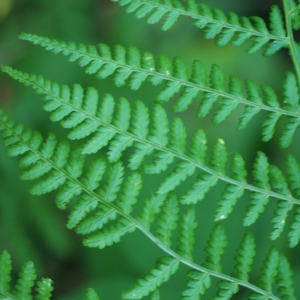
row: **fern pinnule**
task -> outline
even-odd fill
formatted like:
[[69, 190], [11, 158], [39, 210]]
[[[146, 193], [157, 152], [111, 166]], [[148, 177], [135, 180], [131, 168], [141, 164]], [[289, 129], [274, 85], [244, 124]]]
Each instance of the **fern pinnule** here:
[[225, 229], [222, 223], [217, 223], [211, 232], [207, 243], [207, 247], [205, 249], [207, 256], [203, 266], [209, 269], [221, 272], [222, 265], [221, 262], [221, 256], [224, 252], [224, 250], [227, 245], [227, 237], [225, 231]]
[[[263, 263], [263, 267], [261, 269], [261, 274], [258, 281], [259, 286], [267, 292], [273, 293], [273, 284], [275, 283], [275, 279], [278, 272], [279, 259], [280, 255], [279, 251], [274, 247], [272, 247], [268, 252], [265, 258]], [[250, 293], [250, 299], [261, 299], [261, 295], [260, 295], [256, 293], [252, 293], [251, 295]]]
[[157, 261], [155, 266], [144, 279], [139, 279], [136, 284], [122, 295], [124, 299], [142, 299], [143, 297], [148, 295], [159, 287], [163, 283], [169, 280], [170, 276], [174, 274], [178, 270], [179, 266], [179, 260], [175, 258], [171, 257], [160, 257]]
[[13, 294], [18, 298], [23, 299], [28, 299], [28, 300], [32, 298], [31, 294], [35, 279], [36, 279], [36, 270], [35, 270], [33, 262], [29, 261], [24, 264], [20, 272], [15, 286], [15, 290]]
[[[224, 219], [232, 212], [233, 208], [236, 203], [238, 199], [242, 197], [244, 193], [244, 188], [245, 187], [231, 184], [227, 184], [223, 193], [220, 199], [217, 203], [217, 208], [215, 214], [215, 220], [219, 220]], [[240, 182], [246, 183], [247, 172], [245, 169], [245, 163], [243, 159], [239, 153], [236, 152], [232, 154], [231, 161], [231, 166], [230, 168], [233, 175], [232, 177], [236, 180]]]
[[180, 225], [178, 240], [177, 250], [178, 254], [182, 256], [191, 261], [193, 260], [193, 254], [195, 239], [195, 230], [197, 227], [196, 216], [195, 211], [193, 207], [190, 207], [184, 211]]
[[278, 292], [282, 299], [287, 299], [296, 300], [294, 285], [293, 273], [290, 264], [287, 259], [284, 255], [280, 253], [279, 256], [278, 271], [277, 284], [278, 288]]
[[38, 282], [37, 285], [36, 289], [35, 289], [37, 293], [35, 297], [35, 300], [46, 300], [51, 299], [51, 295], [53, 290], [52, 283], [53, 283], [51, 279], [46, 278], [42, 278], [41, 281]]
[[185, 289], [182, 291], [181, 298], [183, 300], [190, 300], [199, 298], [199, 296], [201, 297], [211, 285], [211, 279], [209, 274], [208, 273], [204, 273], [197, 271], [193, 270], [189, 270], [188, 275], [189, 279], [187, 280]]
[[149, 300], [160, 300], [161, 299], [159, 290], [156, 290], [152, 293], [151, 294]]
[[161, 212], [161, 208], [166, 199], [166, 194], [164, 195], [158, 195], [154, 196], [154, 194], [150, 199], [146, 199], [144, 204], [143, 206], [143, 210], [142, 212], [138, 217], [139, 222], [146, 228], [149, 230], [157, 214]]
[[170, 247], [172, 243], [172, 237], [173, 231], [177, 228], [177, 224], [179, 211], [178, 199], [177, 201], [175, 194], [167, 198], [164, 203], [161, 209], [161, 213], [160, 213], [156, 222], [157, 224], [156, 230], [156, 235], [162, 242], [162, 243], [168, 247]]
[[89, 215], [82, 220], [76, 227], [75, 229], [78, 234], [86, 235], [94, 232], [98, 230], [103, 228], [109, 221], [114, 220], [117, 218], [117, 213], [115, 209], [109, 207], [103, 206], [102, 206], [96, 210], [93, 214]]
[[[253, 177], [255, 181], [256, 186], [262, 189], [266, 190], [270, 190], [269, 179], [269, 165], [266, 155], [259, 151], [256, 160], [254, 164]], [[246, 215], [244, 219], [244, 225], [248, 226], [256, 221], [260, 213], [262, 213], [264, 209], [264, 206], [268, 203], [269, 199], [269, 195], [260, 193], [255, 191], [254, 190], [251, 194], [250, 204], [247, 210]]]
[[90, 247], [95, 247], [101, 249], [111, 245], [120, 241], [121, 237], [128, 233], [132, 232], [136, 229], [136, 225], [132, 222], [124, 217], [120, 217], [111, 224], [110, 225], [106, 225], [103, 229], [97, 230], [98, 231], [93, 233], [83, 240], [83, 245]]

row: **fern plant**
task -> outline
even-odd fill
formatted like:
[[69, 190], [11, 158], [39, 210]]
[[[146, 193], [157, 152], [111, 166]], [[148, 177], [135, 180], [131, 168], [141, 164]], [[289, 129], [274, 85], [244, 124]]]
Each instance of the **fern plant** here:
[[[87, 45], [63, 42], [31, 34], [21, 34], [20, 38], [67, 57], [101, 80], [113, 75], [117, 87], [127, 84], [133, 91], [141, 88], [145, 81], [162, 87], [151, 110], [141, 101], [132, 102], [123, 97], [117, 100], [109, 93], [101, 99], [95, 86], [85, 89], [78, 83], [71, 87], [53, 82], [40, 75], [28, 74], [4, 65], [1, 69], [15, 79], [45, 96], [44, 109], [50, 113], [50, 119], [68, 131], [67, 140], [59, 141], [52, 132], [46, 138], [11, 119], [1, 109], [0, 124], [4, 144], [9, 156], [21, 156], [20, 167], [24, 169], [21, 179], [36, 181], [29, 191], [35, 196], [56, 191], [56, 204], [61, 210], [70, 207], [67, 227], [84, 236], [83, 244], [88, 247], [104, 248], [120, 241], [124, 235], [138, 230], [164, 252], [150, 271], [120, 295], [124, 299], [161, 299], [160, 286], [170, 280], [183, 264], [188, 269], [178, 299], [202, 299], [214, 287], [214, 299], [296, 299], [293, 272], [290, 261], [275, 245], [274, 241], [280, 238], [292, 248], [299, 247], [300, 231], [300, 164], [292, 154], [287, 154], [285, 171], [270, 163], [267, 155], [259, 150], [251, 170], [246, 170], [244, 158], [238, 152], [228, 153], [224, 140], [220, 138], [210, 150], [204, 129], [196, 128], [191, 138], [179, 113], [189, 109], [192, 118], [204, 118], [210, 114], [214, 123], [219, 124], [229, 118], [240, 105], [244, 110], [238, 120], [238, 130], [251, 126], [253, 116], [265, 112], [262, 128], [262, 140], [268, 142], [276, 132], [280, 133], [279, 145], [285, 149], [291, 144], [300, 120], [299, 86], [300, 80], [300, 48], [293, 35], [300, 27], [300, 1], [282, 0], [283, 7], [271, 6], [269, 23], [258, 17], [239, 17], [234, 13], [227, 13], [192, 0], [181, 2], [177, 0], [113, 0], [152, 25], [162, 20], [162, 30], [170, 29], [181, 15], [192, 19], [197, 27], [204, 30], [206, 39], [215, 38], [219, 47], [231, 43], [238, 47], [246, 41], [251, 41], [248, 53], [253, 53], [263, 48], [263, 54], [269, 56], [284, 48], [288, 49], [294, 68], [285, 75], [282, 95], [278, 95], [270, 86], [232, 76], [227, 79], [218, 65], [213, 65], [209, 72], [199, 60], [193, 62], [191, 75], [182, 58], [155, 57], [149, 52], [141, 54], [137, 48], [118, 45], [111, 49], [107, 44]], [[230, 219], [238, 201], [247, 201], [248, 207], [243, 214], [243, 224], [229, 223], [233, 226], [250, 226], [256, 223], [262, 213], [275, 207], [271, 221], [264, 221], [271, 227], [269, 249], [260, 263], [260, 276], [254, 276], [252, 269], [257, 260], [256, 254], [260, 249], [251, 230], [246, 231], [235, 252], [229, 254], [234, 261], [230, 270], [223, 270], [222, 255], [226, 252], [229, 236], [226, 232], [225, 219]], [[203, 249], [205, 257], [199, 257], [197, 245], [200, 219], [199, 206], [200, 201], [213, 202], [210, 191], [220, 187], [219, 182], [223, 187], [222, 196], [216, 201], [215, 224]], [[5, 251], [2, 256], [0, 279], [1, 284], [0, 293], [6, 299], [23, 299], [7, 289], [10, 260]], [[170, 100], [177, 116], [171, 119], [164, 105]], [[90, 290], [87, 299], [99, 299], [94, 291]], [[196, 115], [190, 107], [193, 103], [199, 103]], [[145, 195], [149, 182], [152, 193]], [[160, 181], [158, 185], [152, 180], [157, 177]], [[286, 222], [289, 227], [284, 231]]]

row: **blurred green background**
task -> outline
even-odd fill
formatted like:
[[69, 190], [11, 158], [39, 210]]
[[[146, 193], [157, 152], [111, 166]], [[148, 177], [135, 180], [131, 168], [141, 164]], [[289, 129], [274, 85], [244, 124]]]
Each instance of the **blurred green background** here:
[[[201, 59], [208, 68], [213, 63], [219, 64], [225, 73], [251, 79], [258, 83], [270, 84], [280, 95], [282, 91], [282, 82], [286, 71], [293, 70], [286, 51], [282, 50], [272, 58], [264, 58], [260, 52], [251, 56], [246, 54], [248, 43], [238, 48], [229, 45], [219, 49], [213, 41], [204, 40], [202, 31], [193, 26], [190, 19], [181, 18], [171, 30], [163, 33], [160, 29], [160, 24], [148, 25], [145, 20], [138, 20], [131, 14], [126, 14], [124, 8], [108, 0], [51, 0], [0, 0], [0, 64], [9, 65], [24, 72], [40, 74], [56, 82], [69, 84], [80, 83], [85, 87], [94, 86], [99, 89], [100, 96], [110, 92], [115, 97], [125, 96], [131, 101], [141, 99], [151, 106], [158, 90], [147, 83], [137, 92], [132, 92], [126, 87], [115, 89], [112, 78], [99, 82], [92, 76], [88, 76], [77, 64], [71, 63], [59, 55], [55, 55], [31, 44], [18, 40], [18, 35], [22, 32], [33, 33], [61, 40], [93, 44], [101, 42], [112, 46], [118, 43], [126, 46], [133, 45], [139, 48], [141, 52], [149, 51], [157, 55], [164, 54], [170, 57], [182, 56], [189, 66], [194, 59]], [[125, 237], [121, 243], [100, 251], [83, 247], [79, 236], [65, 228], [67, 212], [58, 210], [54, 205], [55, 194], [38, 197], [31, 196], [27, 191], [31, 184], [19, 180], [20, 173], [17, 160], [8, 158], [2, 146], [0, 152], [0, 251], [6, 249], [12, 254], [14, 271], [18, 271], [25, 261], [33, 260], [40, 276], [52, 278], [55, 283], [54, 299], [82, 299], [87, 287], [94, 287], [104, 299], [118, 299], [121, 292], [132, 285], [135, 279], [145, 275], [148, 269], [152, 267], [157, 256], [164, 254], [138, 232]], [[242, 108], [220, 126], [212, 125], [209, 117], [203, 120], [197, 120], [193, 117], [198, 104], [195, 100], [195, 105], [182, 115], [191, 134], [198, 126], [206, 130], [208, 138], [208, 145], [212, 146], [218, 137], [224, 139], [229, 152], [238, 151], [245, 157], [249, 173], [257, 150], [266, 151], [272, 164], [283, 166], [285, 152], [290, 151], [300, 160], [295, 141], [289, 150], [278, 150], [278, 134], [268, 144], [260, 142], [262, 113], [254, 118], [246, 130], [240, 132], [235, 130]], [[0, 73], [0, 105], [13, 118], [31, 128], [40, 131], [45, 135], [49, 131], [54, 132], [61, 138], [66, 138], [66, 133], [58, 125], [50, 122], [47, 114], [42, 109], [42, 97], [37, 95], [30, 89], [10, 79], [6, 74]], [[257, 276], [262, 257], [266, 254], [270, 245], [275, 244], [288, 255], [293, 266], [296, 280], [300, 281], [300, 271], [298, 261], [299, 246], [291, 250], [286, 249], [287, 240], [285, 231], [283, 237], [273, 243], [266, 238], [270, 231], [270, 221], [273, 206], [272, 202], [251, 230], [255, 233], [259, 250], [252, 274], [253, 280]], [[213, 217], [216, 202], [222, 191], [223, 185], [219, 184], [197, 208], [201, 230], [196, 234], [200, 237], [196, 245], [199, 256], [196, 261], [203, 261], [203, 249], [210, 231], [214, 224]], [[231, 252], [235, 250], [245, 230], [241, 222], [249, 199], [247, 194], [237, 205], [235, 212], [224, 222], [229, 236], [229, 246], [224, 258], [224, 271], [230, 271], [233, 259]], [[280, 1], [261, 1], [213, 0], [204, 2], [213, 7], [217, 7], [246, 16], [257, 15], [267, 19], [271, 4], [280, 4]], [[182, 289], [185, 280], [179, 274], [169, 283], [163, 287], [163, 299], [177, 299], [178, 292]], [[149, 178], [145, 193], [149, 194], [160, 179]], [[243, 299], [242, 293], [236, 299]], [[282, 131], [279, 123], [278, 132]], [[182, 267], [182, 274], [187, 270]], [[298, 132], [294, 140], [299, 138]], [[170, 111], [170, 118], [174, 117]]]

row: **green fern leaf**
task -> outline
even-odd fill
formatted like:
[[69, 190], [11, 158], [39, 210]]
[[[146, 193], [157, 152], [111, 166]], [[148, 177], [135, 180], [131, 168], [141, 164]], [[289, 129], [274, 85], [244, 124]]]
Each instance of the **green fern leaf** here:
[[0, 293], [2, 292], [9, 291], [10, 287], [11, 276], [10, 274], [12, 269], [11, 264], [11, 257], [7, 250], [5, 250], [1, 253], [0, 258]]
[[147, 108], [142, 101], [137, 101], [135, 107], [134, 111], [133, 116], [131, 131], [133, 134], [142, 139], [144, 139], [148, 136], [149, 124], [149, 113]]
[[74, 206], [68, 218], [67, 226], [70, 230], [71, 229], [77, 226], [82, 219], [91, 211], [92, 211], [96, 208], [98, 204], [98, 200], [94, 197], [90, 195], [84, 194], [86, 195], [81, 196], [79, 200]]
[[163, 181], [158, 190], [158, 193], [161, 194], [167, 193], [172, 190], [182, 182], [185, 181], [188, 177], [193, 175], [195, 171], [196, 170], [195, 165], [189, 162], [182, 161], [177, 164], [174, 171]]
[[265, 291], [272, 292], [273, 289], [272, 286], [275, 280], [276, 276], [278, 272], [278, 268], [280, 255], [278, 250], [274, 247], [272, 247], [265, 258], [263, 266], [261, 270], [261, 275], [259, 279], [259, 286], [265, 290]]
[[187, 259], [191, 261], [192, 261], [192, 254], [194, 247], [195, 239], [195, 235], [194, 230], [196, 229], [197, 225], [195, 211], [193, 208], [189, 208], [184, 212], [180, 226], [179, 232], [180, 234], [178, 238], [178, 245], [177, 247], [178, 253]]
[[[217, 65], [213, 65], [210, 74], [210, 84], [208, 84], [203, 66], [197, 60], [193, 64], [192, 78], [188, 78], [186, 67], [181, 59], [175, 58], [173, 64], [167, 57], [160, 57], [158, 71], [149, 71], [149, 66], [142, 62], [147, 59], [151, 62], [151, 69], [157, 70], [154, 65], [153, 56], [149, 54], [141, 55], [131, 48], [125, 51], [123, 47], [116, 47], [115, 56], [109, 61], [99, 53], [96, 57], [90, 50], [97, 51], [95, 46], [84, 46], [86, 53], [80, 53], [89, 57], [91, 61], [96, 60], [104, 60], [103, 64], [111, 66], [112, 70], [106, 77], [114, 73], [117, 78], [120, 70], [128, 71], [132, 76], [130, 82], [135, 86], [139, 86], [143, 80], [149, 79], [155, 85], [165, 82], [165, 86], [159, 94], [157, 100], [162, 103], [169, 101], [173, 96], [181, 90], [178, 98], [173, 107], [174, 111], [182, 111], [187, 109], [200, 91], [205, 92], [197, 114], [199, 118], [205, 117], [212, 109], [213, 105], [221, 98], [221, 104], [215, 112], [213, 118], [214, 122], [219, 123], [225, 120], [242, 103], [247, 106], [239, 122], [238, 128], [242, 130], [259, 110], [267, 110], [267, 116], [263, 123], [262, 137], [265, 142], [272, 138], [277, 121], [283, 115], [288, 117], [281, 140], [282, 147], [286, 147], [291, 141], [299, 121], [299, 111], [285, 107], [281, 108], [277, 100], [277, 96], [269, 86], [262, 85], [263, 98], [261, 97], [257, 86], [253, 83], [245, 80], [247, 95], [244, 95], [241, 82], [234, 76], [230, 76], [228, 92], [226, 91], [224, 74]], [[98, 127], [92, 118], [87, 120], [86, 116], [72, 110], [69, 105], [59, 107], [57, 98], [65, 97], [64, 102], [74, 104], [77, 100], [73, 98], [79, 99], [79, 106], [82, 101], [83, 94], [80, 87], [74, 85], [74, 93], [70, 92], [66, 86], [61, 86], [61, 92], [57, 84], [46, 81], [40, 76], [24, 74], [7, 67], [1, 68], [13, 77], [28, 85], [33, 85], [37, 92], [49, 95], [46, 99], [53, 98], [44, 109], [54, 111], [51, 116], [53, 121], [57, 121], [69, 115], [64, 121], [63, 126], [67, 128], [78, 126], [68, 137], [75, 139], [82, 138], [96, 131]], [[102, 129], [90, 142], [89, 151], [97, 150], [106, 145], [116, 133], [109, 128]], [[96, 107], [97, 91], [91, 88], [87, 90], [84, 102], [91, 103], [83, 108], [94, 116]], [[53, 48], [58, 47], [56, 42], [50, 40], [34, 36], [33, 39], [50, 45], [54, 43]], [[74, 52], [74, 47], [70, 46], [69, 51], [64, 52], [68, 46], [63, 42], [57, 51], [62, 51], [67, 55]], [[123, 147], [128, 147], [132, 141], [128, 138], [121, 138]], [[108, 113], [107, 122], [111, 118], [113, 110], [112, 105]], [[136, 77], [140, 80], [138, 84], [134, 84]], [[102, 118], [102, 114], [97, 113], [97, 116]], [[126, 51], [128, 59], [124, 58]], [[113, 159], [118, 158], [117, 153]], [[287, 82], [291, 81], [288, 76]], [[99, 110], [104, 111], [104, 107]], [[112, 100], [110, 105], [114, 104]]]
[[111, 226], [107, 226], [101, 230], [97, 232], [92, 234], [83, 241], [83, 245], [90, 247], [95, 247], [101, 249], [111, 245], [120, 241], [121, 237], [128, 233], [132, 232], [136, 229], [135, 225], [126, 219], [125, 218], [121, 218], [116, 221]]
[[204, 131], [200, 129], [198, 129], [193, 136], [191, 146], [189, 150], [190, 152], [190, 157], [194, 159], [196, 162], [200, 163], [204, 163], [204, 160], [206, 156], [207, 146], [207, 142], [206, 135]]
[[107, 177], [107, 181], [105, 185], [103, 186], [99, 192], [99, 196], [105, 199], [106, 202], [113, 202], [116, 198], [123, 180], [124, 174], [124, 168], [122, 163], [120, 162], [116, 162], [118, 163], [113, 164], [109, 170]]
[[[82, 190], [78, 185], [79, 184], [74, 183], [73, 181], [67, 180], [60, 190], [59, 191], [56, 197], [56, 203], [59, 209], [65, 209], [67, 204], [76, 196], [78, 196], [81, 194]], [[80, 149], [76, 149], [70, 153], [70, 157], [68, 162], [65, 166], [66, 171], [70, 174], [72, 174], [73, 179], [76, 179], [82, 175], [85, 157], [81, 154], [81, 150]]]
[[34, 281], [36, 278], [36, 273], [33, 262], [28, 262], [23, 265], [23, 266], [19, 274], [19, 277], [16, 284], [14, 288], [14, 293], [15, 297], [22, 299], [29, 300], [33, 299], [32, 298], [31, 292], [34, 285]]
[[300, 125], [300, 121], [298, 118], [290, 117], [289, 117], [287, 122], [286, 122], [284, 126], [283, 133], [280, 139], [280, 145], [282, 148], [286, 148], [291, 144], [294, 134], [296, 130], [299, 126]]
[[[85, 218], [82, 222], [78, 221], [75, 223], [78, 224], [76, 227], [76, 232], [84, 235], [92, 233], [99, 230], [100, 229], [102, 229], [104, 225], [108, 223], [110, 221], [116, 219], [117, 215], [116, 210], [105, 206], [103, 206], [91, 215]], [[72, 227], [76, 226], [75, 225], [72, 224]]]
[[160, 300], [161, 299], [160, 296], [159, 290], [155, 290], [151, 295], [149, 299], [150, 300]]
[[167, 115], [165, 110], [159, 105], [154, 106], [153, 117], [153, 127], [152, 132], [150, 137], [150, 141], [155, 143], [161, 146], [166, 146], [168, 142], [168, 138], [167, 135], [169, 130], [168, 121]]
[[54, 282], [50, 279], [46, 278], [42, 278], [37, 284], [36, 290], [37, 294], [36, 294], [34, 299], [37, 300], [47, 300], [51, 299], [53, 289], [54, 289], [52, 285], [53, 283]]
[[[215, 216], [215, 220], [221, 220], [227, 218], [232, 211], [234, 206], [239, 198], [244, 194], [244, 188], [242, 185], [238, 185], [228, 184], [225, 188], [225, 190], [222, 195], [222, 198], [218, 202], [216, 211]], [[245, 169], [245, 163], [241, 155], [235, 152], [232, 156], [232, 160], [231, 169], [233, 173], [233, 178], [238, 181], [242, 183], [246, 183], [246, 179], [247, 173]]]
[[282, 299], [287, 299], [296, 300], [296, 298], [294, 290], [294, 282], [292, 270], [290, 265], [286, 257], [282, 254], [279, 255], [278, 274], [277, 281], [278, 287], [278, 291]]
[[11, 268], [12, 263], [10, 254], [5, 250], [0, 254], [0, 299], [22, 299], [29, 300], [33, 299], [40, 300], [50, 300], [52, 291], [53, 291], [52, 280], [47, 278], [42, 278], [36, 285], [35, 291], [36, 291], [35, 295], [33, 298], [32, 291], [36, 277], [36, 271], [33, 262], [28, 262], [24, 264], [21, 270], [13, 291], [10, 290], [11, 273], [12, 267]]
[[209, 274], [207, 273], [202, 273], [198, 271], [192, 270], [188, 272], [188, 276], [191, 278], [187, 281], [185, 290], [183, 290], [181, 298], [181, 300], [188, 300], [199, 299], [200, 295], [203, 295], [206, 291], [211, 285], [211, 279]]
[[296, 210], [296, 213], [295, 213], [293, 222], [291, 223], [290, 230], [288, 234], [289, 240], [289, 247], [294, 247], [299, 243], [300, 237], [300, 211], [299, 206]]
[[[275, 211], [275, 215], [272, 220], [272, 224], [273, 230], [271, 234], [271, 239], [275, 239], [279, 237], [280, 234], [283, 230], [286, 220], [289, 211], [293, 208], [293, 204], [291, 202], [283, 201], [278, 201], [277, 205], [277, 209]], [[291, 193], [288, 187], [284, 177], [280, 170], [274, 166], [270, 166], [269, 171], [270, 169], [270, 178], [273, 188], [277, 190], [279, 192], [284, 195], [290, 195]]]
[[243, 114], [239, 119], [238, 129], [241, 130], [241, 129], [245, 129], [248, 124], [253, 117], [260, 111], [260, 107], [259, 106], [263, 104], [263, 100], [260, 93], [259, 88], [253, 81], [249, 80], [245, 80], [245, 85], [248, 97], [248, 98], [251, 102], [256, 103], [259, 105], [257, 106], [253, 106], [247, 105]]
[[[251, 267], [253, 263], [253, 259], [255, 255], [255, 241], [252, 232], [246, 232], [237, 250], [237, 255], [235, 256], [236, 264], [234, 269], [233, 276], [237, 278], [245, 281], [249, 281], [249, 272], [251, 271]], [[232, 296], [238, 292], [239, 288], [238, 284], [235, 282], [226, 281], [222, 280], [218, 284], [219, 289], [217, 293], [218, 296], [213, 299], [217, 300], [226, 299], [231, 299]]]
[[299, 110], [299, 90], [298, 88], [296, 76], [293, 73], [289, 72], [288, 72], [286, 76], [286, 78], [284, 82], [284, 102], [285, 102], [288, 109], [293, 110], [291, 111]]
[[209, 237], [208, 244], [207, 242], [207, 246], [205, 249], [207, 255], [206, 259], [204, 263], [204, 267], [217, 271], [221, 272], [221, 256], [224, 252], [225, 247], [227, 246], [227, 239], [224, 227], [221, 223], [217, 223], [217, 224], [213, 229]]
[[[287, 162], [288, 182], [289, 180], [291, 190], [295, 193], [296, 197], [299, 197], [300, 193], [300, 165], [292, 155], [288, 155], [287, 158]], [[294, 247], [299, 243], [300, 237], [300, 210], [298, 206], [294, 217], [294, 221], [291, 224], [291, 228], [289, 234], [288, 233], [289, 241], [289, 245], [290, 247]]]
[[244, 236], [237, 250], [237, 254], [235, 258], [236, 262], [234, 274], [236, 277], [242, 280], [247, 281], [249, 280], [249, 273], [251, 270], [251, 268], [255, 254], [255, 242], [253, 234], [251, 232], [247, 231]]
[[290, 10], [291, 14], [291, 19], [292, 25], [294, 30], [299, 30], [300, 26], [300, 20], [298, 12], [299, 10], [299, 5], [297, 6], [296, 2], [294, 0], [290, 0], [292, 1], [289, 1]]
[[145, 228], [150, 229], [150, 225], [152, 224], [154, 220], [156, 215], [161, 211], [161, 207], [163, 204], [165, 200], [166, 196], [166, 194], [163, 195], [153, 196], [149, 199], [146, 199], [144, 204], [143, 207], [143, 211], [140, 215], [138, 219], [140, 223], [142, 223]]
[[132, 212], [132, 207], [137, 201], [137, 196], [138, 196], [142, 186], [142, 177], [139, 173], [135, 172], [129, 175], [126, 180], [121, 191], [121, 195], [119, 197], [117, 205], [123, 212], [128, 214]]
[[[127, 12], [130, 13], [134, 12], [137, 18], [143, 18], [147, 16], [147, 22], [151, 24], [158, 23], [163, 17], [162, 30], [169, 30], [175, 23], [180, 15], [187, 16], [193, 19], [196, 27], [204, 29], [205, 33], [205, 38], [210, 39], [218, 37], [216, 43], [220, 46], [226, 45], [230, 40], [235, 45], [240, 45], [250, 38], [254, 39], [254, 45], [251, 46], [248, 52], [252, 53], [258, 50], [264, 45], [269, 43], [265, 51], [265, 55], [271, 55], [288, 44], [281, 12], [277, 6], [272, 6], [270, 14], [270, 33], [265, 23], [260, 17], [252, 17], [251, 19], [244, 17], [239, 18], [235, 13], [230, 12], [226, 15], [221, 9], [212, 9], [203, 3], [196, 4], [195, 0], [186, 1], [185, 7], [178, 1], [159, 1], [147, 2], [143, 0], [132, 0], [128, 1], [116, 0], [112, 0], [123, 6], [127, 5]], [[25, 35], [24, 39], [29, 39]]]
[[227, 156], [228, 156], [224, 140], [220, 139], [219, 138], [213, 149], [211, 153], [210, 160], [209, 162], [213, 169], [217, 172], [221, 174], [224, 174], [227, 160]]
[[100, 300], [100, 299], [94, 289], [89, 288], [85, 296], [84, 300]]
[[[262, 189], [266, 190], [270, 190], [269, 179], [269, 164], [266, 156], [262, 152], [258, 152], [258, 155], [254, 164], [253, 177], [255, 181], [256, 186]], [[262, 213], [264, 210], [264, 206], [269, 202], [269, 197], [267, 194], [263, 194], [256, 192], [251, 192], [251, 198], [250, 205], [247, 210], [246, 215], [244, 219], [244, 226], [248, 226], [255, 222], [261, 212]]]
[[179, 211], [178, 202], [175, 195], [172, 195], [166, 199], [161, 209], [161, 212], [157, 220], [157, 225], [156, 229], [157, 237], [161, 240], [163, 244], [170, 248], [172, 241], [172, 239], [171, 241], [173, 231], [177, 228], [177, 224], [178, 216]]
[[103, 158], [99, 158], [93, 162], [90, 166], [88, 171], [83, 180], [83, 184], [88, 188], [88, 190], [94, 191], [95, 189], [99, 187], [99, 183], [101, 180], [105, 171], [106, 167], [106, 163], [104, 159]]
[[123, 293], [123, 299], [140, 299], [148, 295], [159, 287], [163, 283], [169, 280], [170, 276], [176, 272], [179, 266], [179, 260], [171, 257], [161, 257], [156, 263], [156, 265], [144, 279], [139, 279], [135, 285], [129, 290]]
[[190, 189], [183, 195], [181, 199], [181, 203], [186, 204], [194, 204], [204, 199], [205, 195], [210, 189], [211, 187], [215, 186], [218, 181], [218, 178], [212, 174], [202, 173], [197, 178], [193, 183]]

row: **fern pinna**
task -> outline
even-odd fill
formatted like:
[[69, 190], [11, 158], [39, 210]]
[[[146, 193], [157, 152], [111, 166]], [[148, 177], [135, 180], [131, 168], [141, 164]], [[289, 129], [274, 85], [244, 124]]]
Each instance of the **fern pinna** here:
[[[71, 87], [46, 80], [42, 76], [32, 75], [5, 66], [1, 69], [15, 79], [34, 89], [37, 93], [45, 95], [44, 110], [51, 112], [50, 119], [68, 130], [68, 141], [58, 142], [53, 133], [44, 140], [40, 133], [32, 131], [13, 121], [1, 110], [0, 123], [4, 143], [10, 156], [21, 156], [20, 167], [24, 169], [22, 180], [36, 180], [30, 191], [36, 196], [57, 190], [56, 203], [61, 210], [71, 206], [67, 227], [84, 236], [83, 245], [102, 249], [120, 241], [121, 237], [138, 229], [165, 252], [146, 276], [122, 294], [122, 299], [160, 299], [160, 286], [179, 270], [181, 264], [188, 268], [186, 281], [179, 299], [200, 299], [217, 280], [217, 291], [214, 299], [231, 299], [235, 294], [252, 299], [295, 299], [292, 269], [288, 260], [275, 246], [270, 247], [263, 260], [258, 278], [252, 278], [251, 274], [256, 253], [256, 241], [251, 231], [246, 231], [234, 255], [233, 271], [223, 270], [222, 258], [228, 242], [223, 220], [229, 219], [239, 199], [248, 199], [248, 207], [244, 213], [243, 226], [254, 225], [270, 201], [275, 207], [270, 224], [270, 240], [276, 240], [283, 232], [285, 225], [289, 220], [287, 239], [290, 247], [297, 247], [300, 237], [300, 164], [292, 154], [287, 155], [285, 172], [269, 163], [267, 155], [259, 150], [252, 168], [252, 176], [248, 175], [243, 157], [238, 152], [228, 153], [224, 140], [220, 138], [210, 150], [205, 132], [198, 127], [189, 141], [186, 127], [180, 116], [171, 120], [162, 105], [177, 96], [173, 108], [176, 113], [187, 110], [199, 93], [203, 93], [197, 114], [202, 119], [220, 102], [213, 115], [213, 121], [218, 124], [225, 120], [241, 104], [245, 106], [237, 128], [244, 129], [254, 116], [262, 110], [266, 111], [262, 132], [264, 142], [270, 140], [274, 134], [278, 120], [283, 117], [285, 123], [281, 134], [280, 145], [288, 148], [300, 122], [299, 99], [299, 46], [294, 42], [292, 30], [300, 28], [299, 7], [295, 1], [284, 1], [284, 15], [276, 5], [271, 8], [269, 28], [260, 17], [245, 18], [200, 4], [187, 0], [184, 7], [179, 1], [163, 1], [121, 0], [115, 1], [140, 18], [148, 15], [148, 23], [155, 23], [164, 18], [162, 29], [171, 28], [180, 15], [191, 17], [198, 28], [204, 28], [206, 38], [216, 38], [219, 47], [231, 41], [236, 46], [251, 38], [253, 42], [248, 52], [252, 53], [264, 47], [264, 55], [271, 55], [283, 48], [289, 48], [297, 73], [287, 72], [283, 87], [282, 103], [272, 88], [249, 80], [243, 82], [235, 76], [230, 76], [227, 89], [225, 77], [219, 66], [213, 65], [208, 76], [201, 62], [194, 61], [191, 77], [181, 58], [170, 59], [164, 56], [159, 57], [157, 66], [152, 53], [141, 54], [135, 47], [127, 49], [119, 45], [115, 46], [113, 56], [108, 45], [101, 44], [97, 46], [60, 42], [31, 34], [22, 34], [21, 38], [42, 46], [56, 53], [61, 53], [86, 68], [86, 72], [103, 79], [114, 73], [116, 86], [124, 85], [128, 78], [131, 89], [137, 90], [146, 79], [154, 85], [165, 84], [151, 112], [141, 100], [132, 105], [124, 96], [117, 101], [110, 93], [99, 99], [98, 91], [91, 86], [85, 90], [77, 83]], [[204, 248], [205, 258], [199, 259], [195, 244], [198, 225], [197, 208], [200, 201], [212, 201], [207, 195], [220, 181], [224, 187], [222, 195], [216, 202], [215, 224]], [[152, 193], [145, 200], [142, 192], [148, 178], [155, 176], [165, 176], [158, 186], [152, 185]], [[1, 285], [0, 294], [7, 295], [7, 286]], [[90, 289], [88, 299], [99, 297]]]
[[246, 80], [243, 87], [243, 83], [237, 76], [230, 76], [227, 89], [224, 74], [218, 65], [213, 65], [208, 75], [206, 70], [201, 62], [197, 60], [192, 64], [192, 73], [189, 78], [186, 66], [181, 58], [175, 57], [173, 62], [166, 56], [160, 56], [156, 67], [154, 56], [148, 52], [141, 55], [137, 48], [132, 47], [127, 50], [121, 45], [114, 46], [114, 56], [109, 47], [103, 43], [97, 46], [60, 42], [30, 34], [22, 34], [21, 38], [43, 46], [48, 50], [68, 56], [71, 61], [79, 60], [79, 65], [86, 67], [86, 72], [90, 74], [96, 74], [97, 78], [103, 79], [114, 73], [116, 86], [122, 86], [129, 78], [129, 86], [134, 90], [138, 89], [147, 78], [153, 85], [164, 84], [163, 88], [155, 99], [162, 104], [172, 99], [175, 94], [179, 94], [173, 106], [175, 112], [185, 111], [200, 92], [204, 92], [197, 113], [197, 117], [202, 118], [208, 115], [214, 105], [221, 100], [221, 104], [217, 108], [213, 115], [213, 122], [219, 124], [229, 117], [241, 103], [245, 106], [244, 112], [239, 119], [238, 129], [244, 129], [255, 115], [262, 110], [268, 112], [262, 125], [262, 136], [264, 141], [269, 141], [273, 136], [277, 122], [281, 116], [285, 116], [286, 120], [280, 141], [281, 147], [287, 147], [291, 142], [295, 131], [300, 124], [299, 99], [298, 83], [295, 74], [288, 72], [284, 85], [284, 105], [280, 105], [278, 97], [272, 88], [266, 85], [259, 85], [250, 80]]

